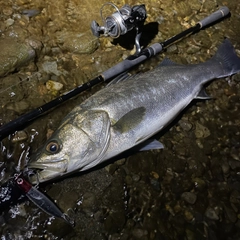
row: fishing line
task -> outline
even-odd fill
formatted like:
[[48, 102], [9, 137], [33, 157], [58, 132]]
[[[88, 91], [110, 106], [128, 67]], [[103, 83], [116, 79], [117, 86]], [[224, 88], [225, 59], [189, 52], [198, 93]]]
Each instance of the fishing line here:
[[[26, 84], [26, 82], [31, 81], [32, 78], [37, 76], [39, 73], [40, 72], [35, 72], [37, 73], [34, 73], [30, 76], [28, 76], [22, 79], [19, 75], [18, 78], [19, 78], [19, 82], [17, 82], [17, 83], [10, 86], [6, 88], [0, 90], [0, 94], [1, 94], [9, 90], [14, 87], [16, 87], [20, 84]], [[39, 79], [38, 80], [39, 82]]]

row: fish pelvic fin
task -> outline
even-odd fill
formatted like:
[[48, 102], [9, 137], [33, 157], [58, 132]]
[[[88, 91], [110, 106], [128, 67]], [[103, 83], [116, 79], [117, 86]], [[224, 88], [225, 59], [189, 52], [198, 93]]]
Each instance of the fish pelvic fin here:
[[137, 147], [139, 151], [146, 151], [150, 150], [163, 149], [164, 147], [164, 145], [160, 142], [155, 139], [149, 139], [145, 141], [144, 142], [139, 144]]
[[238, 57], [236, 52], [234, 48], [229, 39], [225, 39], [218, 49], [215, 55], [208, 61], [207, 60], [208, 63], [213, 61], [215, 62], [217, 61], [221, 66], [222, 72], [223, 70], [222, 74], [219, 75], [218, 78], [230, 76], [239, 72], [240, 72], [240, 58]]

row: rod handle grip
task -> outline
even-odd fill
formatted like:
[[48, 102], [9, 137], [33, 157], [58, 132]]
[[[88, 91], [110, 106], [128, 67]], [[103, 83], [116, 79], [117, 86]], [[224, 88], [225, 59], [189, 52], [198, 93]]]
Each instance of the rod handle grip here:
[[228, 8], [229, 7], [223, 6], [225, 7], [222, 7], [218, 10], [213, 13], [199, 22], [199, 23], [201, 27], [202, 28], [214, 22], [219, 20], [224, 17], [226, 17], [229, 13], [230, 12]]

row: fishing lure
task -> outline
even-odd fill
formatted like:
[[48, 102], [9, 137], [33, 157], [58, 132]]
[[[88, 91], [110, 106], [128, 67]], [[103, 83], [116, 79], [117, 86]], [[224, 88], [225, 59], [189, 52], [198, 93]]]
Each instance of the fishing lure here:
[[15, 182], [17, 185], [28, 198], [33, 203], [46, 213], [55, 217], [64, 219], [66, 222], [72, 226], [74, 226], [74, 220], [70, 218], [67, 214], [63, 213], [57, 205], [44, 194], [35, 187], [31, 185], [28, 181], [23, 178], [22, 173], [18, 174], [14, 174], [14, 178]]

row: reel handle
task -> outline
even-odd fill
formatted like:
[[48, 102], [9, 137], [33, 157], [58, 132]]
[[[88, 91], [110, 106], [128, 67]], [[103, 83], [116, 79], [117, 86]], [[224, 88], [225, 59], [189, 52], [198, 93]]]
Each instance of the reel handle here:
[[200, 23], [201, 28], [202, 28], [208, 25], [213, 23], [213, 22], [217, 21], [226, 16], [231, 12], [229, 11], [228, 7], [224, 6], [225, 7], [221, 7], [221, 8], [210, 15], [198, 22], [199, 25]]

